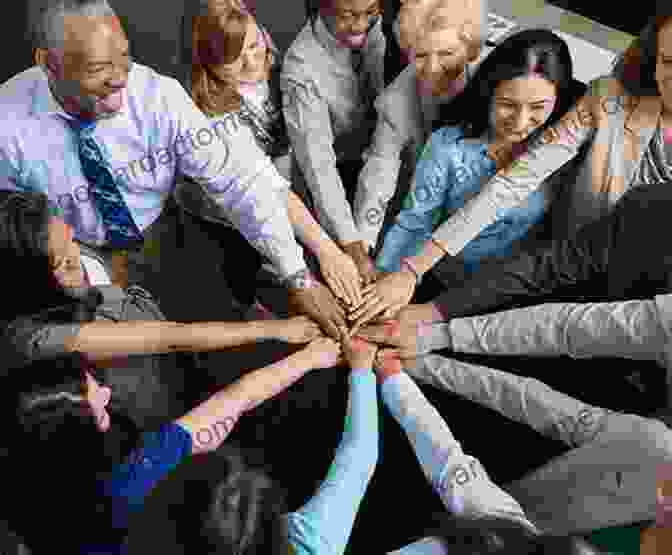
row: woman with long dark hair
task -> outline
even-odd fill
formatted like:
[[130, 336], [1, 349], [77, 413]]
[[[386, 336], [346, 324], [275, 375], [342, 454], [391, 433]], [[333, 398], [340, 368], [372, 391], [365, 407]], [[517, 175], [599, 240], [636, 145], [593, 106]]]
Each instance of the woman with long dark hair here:
[[[556, 122], [571, 103], [572, 62], [568, 47], [560, 37], [548, 30], [530, 29], [511, 36], [498, 45], [481, 64], [461, 94], [445, 105], [441, 126], [428, 141], [417, 165], [411, 189], [395, 224], [387, 234], [377, 261], [378, 268], [393, 273], [373, 285], [373, 295], [357, 310], [351, 314], [356, 326], [384, 311], [394, 312], [403, 306], [401, 299], [391, 305], [386, 301], [389, 290], [398, 281], [413, 286], [421, 275], [412, 258], [420, 254], [427, 244], [437, 243], [443, 224], [458, 216], [462, 209], [482, 188], [497, 170], [508, 165], [550, 125]], [[468, 245], [462, 254], [465, 272], [474, 272], [483, 258], [508, 255], [534, 225], [540, 222], [550, 201], [550, 191], [541, 190], [521, 205], [499, 212], [496, 220]]]
[[[241, 416], [298, 380], [314, 368], [331, 368], [341, 361], [341, 346], [330, 338], [318, 338], [305, 348], [279, 362], [247, 374], [173, 422], [140, 436], [133, 428], [119, 428], [116, 413], [109, 410], [111, 393], [73, 356], [37, 364], [32, 370], [41, 374], [36, 380], [27, 379], [19, 386], [18, 419], [20, 438], [16, 448], [14, 478], [25, 478], [27, 483], [15, 515], [16, 527], [37, 550], [54, 543], [57, 532], [60, 552], [117, 553], [132, 516], [142, 508], [146, 496], [154, 487], [192, 454], [197, 462], [223, 444]], [[376, 464], [378, 443], [376, 381], [371, 369], [377, 347], [357, 339], [344, 342], [345, 359], [351, 364], [349, 405], [342, 441], [329, 472], [317, 495], [299, 510], [285, 518], [283, 493], [263, 475], [231, 458], [222, 469], [228, 471], [228, 479], [220, 485], [208, 508], [212, 513], [193, 539], [201, 549], [217, 547], [227, 553], [287, 553], [291, 544], [300, 552], [321, 553], [326, 545], [342, 553], [361, 501]], [[75, 503], [68, 513], [54, 514], [61, 499]], [[183, 502], [203, 496], [190, 487]], [[161, 538], [149, 537], [158, 553]], [[33, 507], [35, 498], [49, 500], [39, 507]], [[35, 518], [48, 520], [42, 527], [35, 527]], [[200, 512], [186, 517], [199, 520]], [[50, 473], [42, 471], [47, 463]]]
[[212, 351], [258, 341], [274, 339], [292, 343], [306, 343], [321, 335], [318, 326], [305, 317], [282, 320], [243, 323], [233, 322], [180, 323], [167, 321], [149, 292], [136, 286], [124, 290], [112, 284], [104, 264], [91, 250], [74, 241], [72, 231], [62, 218], [60, 211], [44, 194], [0, 191], [0, 255], [7, 270], [3, 278], [5, 296], [0, 304], [2, 375], [11, 377], [31, 362], [80, 352], [106, 376], [106, 380], [114, 387], [116, 397], [125, 398], [128, 412], [140, 427], [153, 426], [185, 413], [191, 396], [200, 394], [196, 367], [190, 372], [186, 363], [192, 362], [180, 356], [199, 351]]

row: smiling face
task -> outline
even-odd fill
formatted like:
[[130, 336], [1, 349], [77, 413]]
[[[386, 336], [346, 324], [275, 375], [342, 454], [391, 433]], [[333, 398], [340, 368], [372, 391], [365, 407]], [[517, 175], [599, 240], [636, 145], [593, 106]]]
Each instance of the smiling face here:
[[421, 35], [416, 42], [416, 48], [413, 55], [418, 83], [422, 90], [434, 95], [441, 95], [449, 92], [455, 80], [463, 74], [467, 60], [467, 48], [460, 36], [457, 28], [452, 27], [431, 32]]
[[66, 288], [71, 288], [82, 287], [85, 285], [84, 273], [81, 261], [81, 254], [79, 246], [73, 239], [73, 233], [72, 228], [59, 217], [54, 217], [50, 219], [48, 230], [48, 253], [53, 275], [61, 287]]
[[124, 99], [123, 92], [126, 86], [132, 62], [129, 53], [129, 43], [118, 19], [113, 16], [91, 16], [69, 15], [64, 17], [64, 37], [62, 50], [46, 50], [41, 48], [36, 50], [36, 62], [47, 71], [53, 89], [66, 111], [92, 118], [117, 113], [123, 105]]
[[658, 48], [656, 68], [656, 79], [659, 90], [662, 96], [664, 106], [666, 111], [672, 114], [672, 18], [660, 29], [658, 36]]
[[518, 143], [523, 141], [534, 131], [544, 124], [553, 111], [556, 100], [556, 86], [540, 75], [530, 75], [501, 82], [495, 90], [491, 110], [491, 122], [490, 127], [496, 141], [504, 143]]
[[322, 10], [322, 15], [328, 28], [341, 44], [349, 48], [361, 48], [365, 46], [368, 32], [381, 12], [379, 0], [331, 0]]

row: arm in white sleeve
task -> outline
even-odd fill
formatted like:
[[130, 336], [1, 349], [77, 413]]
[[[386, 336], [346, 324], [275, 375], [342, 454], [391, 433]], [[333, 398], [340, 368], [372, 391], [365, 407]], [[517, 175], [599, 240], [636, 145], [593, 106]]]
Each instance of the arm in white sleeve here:
[[[663, 326], [659, 308], [654, 300], [634, 301], [603, 303], [550, 303], [527, 308], [504, 311], [488, 315], [453, 319], [449, 324], [449, 334], [452, 349], [457, 352], [491, 354], [553, 356], [567, 355], [573, 358], [608, 357], [618, 357], [637, 360], [658, 360], [669, 338]], [[439, 335], [438, 329], [434, 334]]]
[[518, 520], [533, 528], [527, 520], [521, 507], [513, 498], [491, 481], [487, 473], [477, 459], [464, 453], [446, 423], [436, 409], [429, 403], [413, 380], [406, 374], [402, 372], [386, 379], [381, 386], [381, 394], [388, 409], [403, 428], [416, 454], [424, 473], [448, 509], [453, 512], [474, 517], [490, 515]]
[[440, 243], [448, 254], [455, 256], [486, 227], [495, 222], [501, 212], [517, 206], [524, 202], [528, 195], [539, 188], [545, 179], [578, 154], [581, 145], [592, 139], [595, 133], [596, 120], [593, 116], [600, 86], [596, 79], [592, 84], [588, 92], [556, 124], [545, 131], [542, 137], [529, 147], [528, 151], [520, 156], [510, 165], [500, 170], [482, 189], [480, 193], [469, 201], [442, 224], [434, 233], [434, 239]]
[[361, 240], [337, 167], [337, 160], [333, 144], [334, 138], [327, 104], [313, 82], [301, 83], [288, 78], [281, 78], [281, 84], [283, 95], [283, 110], [287, 128], [297, 162], [312, 196], [319, 223], [342, 245]]
[[[222, 211], [222, 215], [235, 226], [248, 241], [277, 268], [282, 277], [287, 277], [306, 268], [301, 250], [295, 239], [288, 215], [285, 201], [278, 196], [278, 191], [288, 189], [288, 184], [278, 173], [270, 158], [264, 154], [255, 142], [244, 133], [240, 133], [236, 120], [209, 120], [200, 111], [178, 83], [174, 82], [174, 88], [169, 92], [169, 113], [173, 114], [171, 136], [175, 137], [175, 148], [177, 159], [177, 171], [189, 177], [209, 195]], [[178, 152], [178, 142], [183, 146]]]
[[371, 248], [375, 248], [384, 219], [387, 207], [395, 192], [401, 163], [401, 155], [408, 139], [401, 130], [397, 128], [387, 115], [388, 110], [384, 102], [384, 93], [376, 101], [377, 115], [377, 125], [373, 135], [371, 145], [365, 154], [365, 163], [359, 176], [354, 205], [354, 214], [355, 222], [364, 240]]

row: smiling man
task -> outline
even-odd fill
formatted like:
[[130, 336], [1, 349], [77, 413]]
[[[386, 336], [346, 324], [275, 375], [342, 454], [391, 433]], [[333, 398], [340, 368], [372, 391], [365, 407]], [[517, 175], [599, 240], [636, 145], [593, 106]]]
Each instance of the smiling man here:
[[313, 210], [319, 222], [354, 260], [365, 284], [374, 280], [375, 270], [363, 237], [355, 224], [350, 203], [357, 185], [357, 178], [362, 166], [362, 152], [369, 146], [375, 120], [372, 103], [383, 88], [383, 64], [385, 52], [385, 40], [381, 29], [380, 0], [323, 0], [290, 47], [285, 58], [281, 78], [285, 119], [297, 162], [303, 179], [294, 183], [299, 193]]
[[37, 0], [30, 4], [29, 17], [35, 48], [35, 66], [13, 77], [0, 88], [0, 188], [43, 192], [59, 204], [78, 241], [93, 248], [116, 268], [112, 279], [122, 285], [126, 274], [131, 282], [141, 282], [150, 268], [145, 252], [168, 197], [173, 193], [177, 178], [186, 177], [192, 186], [204, 191], [212, 205], [273, 265], [284, 285], [290, 289], [299, 313], [308, 313], [327, 327], [334, 327], [326, 313], [337, 314], [340, 309], [326, 287], [305, 288], [299, 279], [307, 268], [295, 239], [284, 200], [273, 192], [289, 187], [255, 142], [211, 124], [176, 80], [159, 74], [148, 67], [133, 62], [127, 37], [116, 15], [106, 0]]

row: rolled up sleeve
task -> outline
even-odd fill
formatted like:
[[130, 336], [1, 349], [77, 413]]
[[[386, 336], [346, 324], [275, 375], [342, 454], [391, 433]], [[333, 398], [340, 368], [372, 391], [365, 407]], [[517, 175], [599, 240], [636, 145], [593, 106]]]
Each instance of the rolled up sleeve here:
[[[170, 98], [170, 110], [174, 117], [172, 134], [177, 144], [185, 144], [183, 153], [178, 156], [178, 171], [192, 179], [213, 201], [221, 211], [222, 217], [228, 221], [263, 255], [269, 259], [284, 278], [306, 268], [301, 250], [294, 237], [285, 201], [280, 192], [287, 190], [288, 184], [278, 173], [270, 158], [264, 154], [252, 139], [240, 131], [240, 125], [236, 118], [209, 120], [196, 106], [177, 82]], [[187, 145], [186, 139], [190, 139], [192, 149]]]
[[343, 244], [354, 242], [362, 239], [356, 225], [352, 211], [346, 197], [345, 190], [336, 166], [337, 160], [333, 145], [334, 137], [327, 103], [320, 94], [314, 81], [301, 82], [283, 75], [281, 79], [283, 98], [283, 109], [288, 132], [293, 148], [295, 156], [311, 194], [319, 222], [331, 236]]

